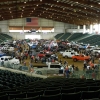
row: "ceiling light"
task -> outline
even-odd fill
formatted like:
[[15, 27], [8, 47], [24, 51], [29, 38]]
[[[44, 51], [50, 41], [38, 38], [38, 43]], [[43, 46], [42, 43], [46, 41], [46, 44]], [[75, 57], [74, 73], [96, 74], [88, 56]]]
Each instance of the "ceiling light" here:
[[76, 3], [78, 3], [77, 1]]
[[73, 4], [70, 5], [73, 6]]
[[98, 3], [99, 5], [100, 3], [100, 2]]
[[91, 7], [93, 7], [92, 4]]
[[24, 3], [26, 3], [25, 1]]
[[58, 0], [57, 2], [59, 2]]
[[32, 10], [32, 12], [33, 12], [33, 11]]
[[41, 1], [43, 0], [39, 0]]
[[37, 4], [37, 6], [38, 6], [38, 5]]
[[86, 9], [86, 8], [87, 7], [83, 8]]

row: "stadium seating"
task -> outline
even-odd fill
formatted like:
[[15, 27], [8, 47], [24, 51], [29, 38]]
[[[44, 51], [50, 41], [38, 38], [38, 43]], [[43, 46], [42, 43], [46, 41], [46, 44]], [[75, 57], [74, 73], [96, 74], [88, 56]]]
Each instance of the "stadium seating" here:
[[81, 36], [77, 36], [79, 37], [73, 39], [73, 41], [78, 41], [91, 35], [86, 33], [85, 34], [81, 34]]
[[60, 40], [65, 40], [72, 34], [70, 33], [66, 33], [62, 35], [59, 39]]
[[6, 38], [7, 39], [12, 39], [12, 37], [7, 34], [0, 33], [0, 35]]
[[75, 33], [73, 34], [72, 34], [70, 38], [67, 39], [70, 41], [74, 41], [74, 39], [78, 38], [83, 35], [81, 34], [83, 33]]
[[[65, 98], [69, 98], [66, 100], [82, 100], [89, 99], [94, 100], [98, 99], [99, 100], [100, 96], [100, 80], [86, 79], [74, 78], [70, 78], [58, 77], [42, 79], [42, 78], [29, 77], [24, 75], [25, 74], [16, 74], [12, 72], [1, 70], [0, 71], [0, 85], [1, 83], [0, 92], [0, 100], [5, 100], [3, 99], [10, 100], [65, 100]], [[11, 81], [12, 87], [8, 84], [10, 84]], [[27, 84], [24, 84], [25, 83]], [[2, 87], [4, 88], [1, 88]]]
[[55, 36], [54, 38], [58, 40], [59, 40], [59, 38], [65, 33], [60, 33], [56, 35]]

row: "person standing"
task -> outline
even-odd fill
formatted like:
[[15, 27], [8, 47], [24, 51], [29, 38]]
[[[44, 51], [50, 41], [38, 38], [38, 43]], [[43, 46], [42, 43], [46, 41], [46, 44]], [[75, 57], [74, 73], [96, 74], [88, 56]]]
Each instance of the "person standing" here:
[[65, 71], [66, 78], [70, 78], [69, 77], [70, 72], [68, 66], [67, 68], [66, 66]]

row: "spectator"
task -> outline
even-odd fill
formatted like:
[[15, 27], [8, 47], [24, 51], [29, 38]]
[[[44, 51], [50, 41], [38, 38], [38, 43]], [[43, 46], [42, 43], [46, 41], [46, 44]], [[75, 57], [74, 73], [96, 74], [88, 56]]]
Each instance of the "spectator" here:
[[33, 62], [35, 57], [34, 56], [33, 54], [31, 57], [31, 62]]
[[66, 78], [70, 78], [69, 77], [70, 72], [68, 66], [67, 68], [66, 66], [65, 71]]
[[73, 63], [72, 66], [74, 70], [75, 68], [74, 64]]
[[4, 67], [4, 61], [2, 61], [1, 64], [2, 67]]

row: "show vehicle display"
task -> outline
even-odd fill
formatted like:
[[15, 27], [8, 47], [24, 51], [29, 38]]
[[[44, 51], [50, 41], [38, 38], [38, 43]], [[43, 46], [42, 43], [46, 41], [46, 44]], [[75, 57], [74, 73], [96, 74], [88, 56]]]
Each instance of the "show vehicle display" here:
[[64, 70], [65, 66], [58, 62], [46, 62], [46, 65], [48, 66], [40, 68], [34, 67], [34, 73], [43, 75], [48, 74], [63, 74], [64, 72]]
[[0, 63], [4, 62], [4, 65], [9, 64], [20, 64], [20, 63], [19, 59], [13, 58], [10, 56], [3, 56], [1, 57], [0, 58]]
[[75, 62], [80, 60], [83, 61], [85, 60], [88, 61], [90, 60], [90, 56], [80, 55], [76, 55], [72, 56], [73, 61], [75, 61]]
[[77, 55], [79, 54], [75, 51], [73, 50], [65, 50], [62, 54], [63, 57], [66, 58], [72, 58], [72, 56]]

